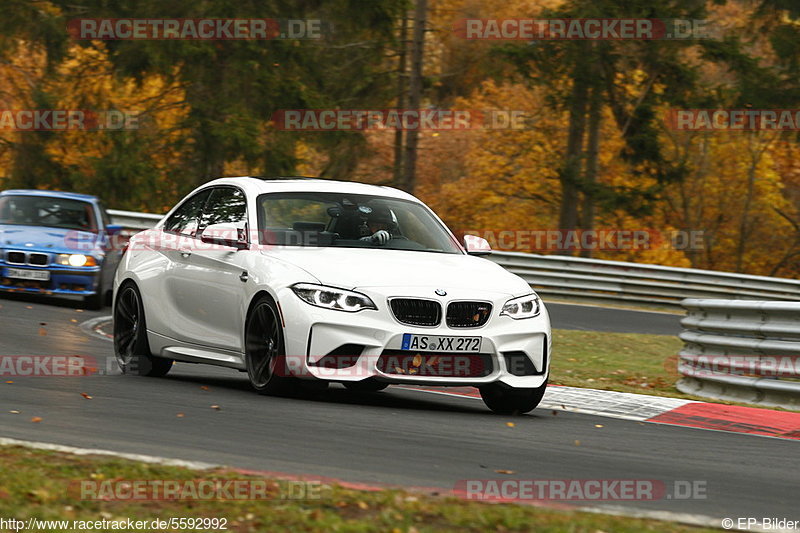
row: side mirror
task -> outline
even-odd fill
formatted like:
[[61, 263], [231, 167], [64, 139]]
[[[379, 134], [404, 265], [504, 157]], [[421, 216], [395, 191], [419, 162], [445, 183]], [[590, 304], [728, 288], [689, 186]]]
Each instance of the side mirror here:
[[492, 251], [488, 241], [480, 237], [468, 234], [463, 236], [463, 245], [469, 255], [489, 255]]
[[106, 226], [106, 234], [109, 236], [113, 236], [118, 234], [125, 228], [121, 225], [115, 224], [110, 224]]
[[203, 243], [212, 244], [237, 248], [239, 250], [245, 249], [249, 247], [244, 230], [237, 228], [235, 224], [229, 223], [220, 223], [207, 226], [203, 231], [201, 235], [201, 240]]

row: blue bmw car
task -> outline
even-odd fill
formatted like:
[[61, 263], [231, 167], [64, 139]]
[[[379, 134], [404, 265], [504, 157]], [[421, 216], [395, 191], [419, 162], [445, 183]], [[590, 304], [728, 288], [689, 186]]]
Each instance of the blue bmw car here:
[[0, 192], [0, 291], [6, 291], [83, 297], [85, 308], [101, 309], [112, 288], [113, 277], [121, 255], [120, 247], [114, 245], [115, 237], [123, 228], [111, 224], [103, 205], [96, 197], [77, 193], [37, 190], [8, 190]]

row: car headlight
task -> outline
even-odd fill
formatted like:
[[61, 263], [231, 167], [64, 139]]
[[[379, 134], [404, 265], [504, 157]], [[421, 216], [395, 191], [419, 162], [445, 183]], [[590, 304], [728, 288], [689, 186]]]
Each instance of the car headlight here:
[[58, 254], [56, 258], [56, 263], [65, 266], [77, 267], [92, 266], [96, 266], [97, 262], [95, 258], [91, 256], [82, 254]]
[[520, 319], [531, 318], [539, 315], [541, 308], [539, 297], [534, 293], [524, 296], [515, 298], [510, 300], [505, 303], [501, 311], [500, 315], [508, 316], [513, 319]]
[[369, 297], [360, 293], [326, 286], [304, 283], [300, 283], [291, 287], [294, 293], [304, 301], [312, 305], [323, 308], [343, 311], [348, 312], [357, 312], [366, 309], [378, 309]]

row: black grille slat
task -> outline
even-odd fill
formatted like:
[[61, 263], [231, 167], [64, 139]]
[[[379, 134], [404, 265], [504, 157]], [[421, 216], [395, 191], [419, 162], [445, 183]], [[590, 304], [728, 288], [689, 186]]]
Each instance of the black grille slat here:
[[392, 299], [390, 303], [392, 311], [396, 319], [401, 323], [418, 326], [436, 326], [440, 323], [442, 312], [441, 306], [438, 302], [430, 300], [403, 298]]
[[25, 264], [26, 260], [24, 252], [11, 251], [7, 253], [6, 259], [8, 263], [13, 264], [18, 264], [20, 265]]
[[49, 262], [49, 258], [47, 254], [39, 253], [29, 253], [28, 256], [28, 264], [38, 266], [46, 266]]
[[487, 302], [463, 301], [451, 302], [448, 306], [447, 311], [446, 322], [449, 327], [456, 328], [467, 328], [483, 326], [488, 320], [491, 314], [492, 308], [492, 304]]

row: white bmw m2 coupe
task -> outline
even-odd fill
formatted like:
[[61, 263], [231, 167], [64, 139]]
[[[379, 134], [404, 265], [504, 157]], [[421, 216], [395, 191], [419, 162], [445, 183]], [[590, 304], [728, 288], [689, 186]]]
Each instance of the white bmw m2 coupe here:
[[284, 394], [302, 386], [323, 387], [334, 381], [354, 390], [378, 391], [392, 384], [477, 387], [486, 405], [495, 412], [506, 414], [529, 412], [539, 404], [548, 382], [551, 338], [549, 317], [540, 299], [524, 280], [479, 255], [491, 253], [487, 241], [467, 235], [461, 243], [428, 207], [411, 195], [388, 187], [310, 178], [271, 178], [238, 177], [217, 179], [194, 190], [153, 228], [135, 235], [129, 242], [116, 274], [114, 288], [114, 349], [122, 372], [153, 376], [166, 375], [174, 361], [212, 364], [246, 371], [253, 388], [265, 394]]

